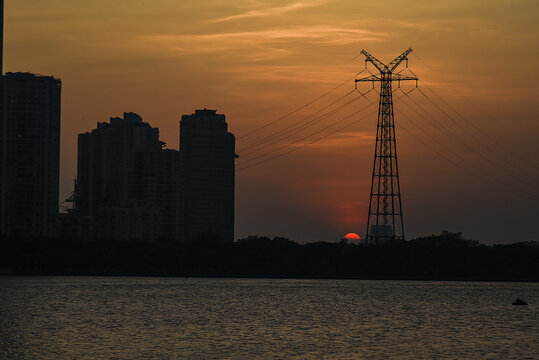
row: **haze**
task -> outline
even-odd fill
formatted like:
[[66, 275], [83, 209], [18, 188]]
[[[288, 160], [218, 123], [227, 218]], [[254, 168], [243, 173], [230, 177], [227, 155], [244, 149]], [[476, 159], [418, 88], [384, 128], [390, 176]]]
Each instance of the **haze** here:
[[[173, 0], [129, 1], [18, 0], [5, 2], [5, 72], [26, 71], [62, 78], [61, 199], [69, 195], [76, 172], [76, 134], [95, 129], [96, 123], [132, 110], [160, 129], [161, 138], [172, 148], [178, 148], [178, 122], [181, 115], [206, 107], [225, 114], [231, 130], [237, 137], [237, 149], [268, 136], [329, 103], [321, 101], [246, 138], [242, 136], [304, 105], [365, 68], [360, 52], [362, 48], [387, 63], [410, 46], [415, 51], [408, 64], [422, 81], [437, 93], [483, 133], [453, 124], [416, 92], [409, 95], [461, 139], [467, 146], [445, 136], [403, 103], [395, 102], [400, 176], [407, 239], [450, 229], [485, 243], [496, 243], [537, 240], [539, 207], [539, 169], [537, 135], [539, 129], [538, 90], [539, 30], [536, 17], [539, 9], [538, 1], [406, 1], [360, 2], [352, 0], [328, 1], [177, 1]], [[252, 235], [284, 236], [300, 242], [339, 240], [347, 232], [365, 233], [376, 120], [375, 114], [354, 125], [289, 154], [238, 172], [236, 183], [236, 238]], [[430, 150], [442, 143], [454, 152], [445, 154], [453, 163]], [[494, 151], [481, 148], [482, 135], [497, 142]], [[333, 99], [355, 88], [352, 80], [334, 93]], [[428, 132], [428, 136], [401, 115], [400, 110]], [[238, 169], [248, 159], [239, 151]], [[469, 148], [480, 149], [485, 157], [476, 156]], [[520, 170], [512, 172], [510, 161]], [[376, 93], [368, 96], [377, 103]], [[357, 103], [356, 110], [368, 103]], [[339, 121], [339, 115], [327, 121]]]

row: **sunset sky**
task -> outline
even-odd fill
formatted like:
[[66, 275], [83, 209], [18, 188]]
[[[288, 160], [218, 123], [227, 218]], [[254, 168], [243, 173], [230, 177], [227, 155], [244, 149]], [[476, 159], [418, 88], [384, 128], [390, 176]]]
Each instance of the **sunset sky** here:
[[[539, 108], [539, 48], [538, 1], [413, 0], [408, 1], [306, 0], [292, 1], [224, 0], [216, 1], [138, 0], [5, 0], [4, 72], [23, 71], [51, 75], [62, 79], [61, 198], [67, 197], [76, 174], [76, 135], [96, 128], [96, 123], [132, 111], [157, 128], [169, 148], [178, 148], [180, 116], [206, 106], [226, 115], [230, 130], [237, 136], [236, 238], [252, 235], [284, 236], [300, 242], [336, 241], [349, 232], [365, 233], [376, 124], [377, 93], [370, 91], [366, 100], [355, 93], [338, 100], [354, 89], [353, 75], [364, 69], [362, 48], [387, 63], [411, 46], [413, 50], [408, 67], [420, 78], [419, 89], [402, 98], [402, 91], [395, 91], [395, 116], [405, 229], [407, 239], [448, 230], [488, 243], [539, 240]], [[320, 110], [319, 115], [354, 98], [354, 102], [304, 130], [252, 153], [255, 147], [240, 150], [269, 137]], [[259, 129], [344, 83], [341, 87], [286, 118]], [[265, 162], [258, 161], [295, 148], [299, 149]], [[329, 133], [357, 120], [361, 120], [333, 134]], [[412, 90], [416, 84], [402, 84], [404, 90]], [[368, 91], [371, 85], [363, 84], [358, 89]]]

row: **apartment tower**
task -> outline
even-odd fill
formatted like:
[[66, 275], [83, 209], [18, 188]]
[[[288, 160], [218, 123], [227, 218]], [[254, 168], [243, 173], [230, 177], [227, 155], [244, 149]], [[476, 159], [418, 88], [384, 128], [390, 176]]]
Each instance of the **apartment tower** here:
[[1, 76], [0, 97], [1, 101], [0, 116], [0, 233], [8, 235], [39, 236], [56, 236], [58, 231], [58, 203], [59, 181], [60, 139], [61, 81], [52, 77], [25, 73], [8, 73]]
[[182, 155], [184, 184], [184, 228], [186, 241], [193, 241], [205, 234], [216, 236], [223, 242], [234, 242], [234, 196], [235, 174], [235, 136], [228, 131], [225, 115], [216, 113], [216, 110], [202, 109], [204, 110], [195, 110], [194, 114], [182, 116], [180, 123], [180, 151]]

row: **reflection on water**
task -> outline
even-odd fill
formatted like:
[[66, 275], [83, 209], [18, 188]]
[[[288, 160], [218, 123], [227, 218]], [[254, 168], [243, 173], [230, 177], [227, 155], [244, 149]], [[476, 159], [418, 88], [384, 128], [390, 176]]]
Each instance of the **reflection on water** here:
[[[539, 359], [539, 283], [503, 283], [319, 280], [133, 278], [80, 277], [0, 277], [0, 359], [152, 359], [156, 358], [183, 359], [321, 359], [444, 359], [511, 359]], [[530, 306], [512, 306], [512, 301], [517, 297], [527, 300]]]

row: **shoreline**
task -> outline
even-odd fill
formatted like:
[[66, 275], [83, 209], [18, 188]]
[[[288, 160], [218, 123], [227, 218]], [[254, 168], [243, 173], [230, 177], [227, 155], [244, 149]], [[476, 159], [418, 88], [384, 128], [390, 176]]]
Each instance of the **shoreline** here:
[[181, 274], [159, 273], [151, 273], [147, 272], [141, 273], [126, 272], [104, 273], [87, 273], [45, 272], [20, 272], [18, 273], [0, 273], [0, 277], [4, 278], [9, 277], [109, 277], [156, 278], [183, 278], [187, 279], [191, 278], [204, 279], [262, 279], [289, 280], [361, 280], [384, 281], [422, 281], [445, 282], [504, 282], [539, 283], [539, 278], [488, 277], [468, 276], [453, 277], [447, 276], [364, 276], [329, 276], [288, 275], [284, 274], [274, 275], [252, 274]]

